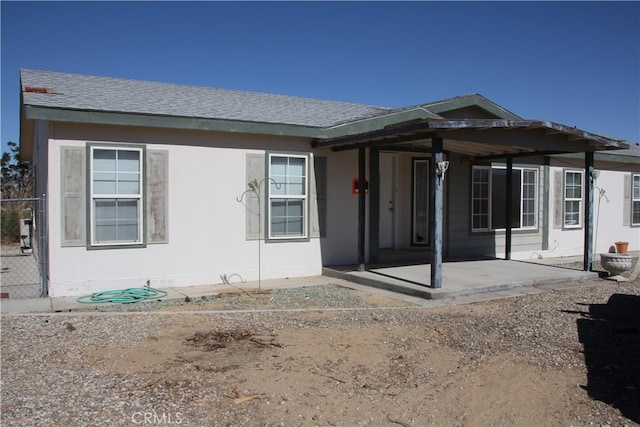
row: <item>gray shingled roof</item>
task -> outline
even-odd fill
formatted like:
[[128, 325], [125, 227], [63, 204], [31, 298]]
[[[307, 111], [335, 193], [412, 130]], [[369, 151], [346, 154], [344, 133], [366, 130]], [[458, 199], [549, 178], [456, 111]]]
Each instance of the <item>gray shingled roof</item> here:
[[[25, 105], [72, 110], [129, 113], [153, 115], [270, 123], [315, 127], [329, 127], [348, 122], [389, 114], [400, 110], [396, 109], [356, 104], [260, 93], [123, 79], [35, 70], [21, 69], [21, 80]], [[54, 93], [37, 93], [25, 91], [25, 87], [50, 88]]]
[[[101, 120], [105, 123], [236, 132], [265, 133], [329, 140], [354, 135], [362, 136], [391, 126], [423, 120], [437, 120], [431, 126], [443, 119], [442, 112], [473, 105], [487, 111], [489, 116], [507, 120], [520, 118], [478, 94], [473, 94], [406, 108], [391, 108], [279, 95], [222, 89], [45, 71], [21, 69], [21, 83], [25, 118], [68, 121]], [[638, 145], [629, 144], [631, 149], [621, 150], [615, 154], [630, 157], [638, 157]], [[601, 143], [603, 138], [609, 145], [619, 146], [620, 140], [590, 134], [588, 138]], [[28, 145], [29, 127], [21, 130], [21, 141]], [[572, 129], [567, 135], [574, 137], [577, 131]], [[532, 124], [524, 127], [537, 127]]]
[[610, 151], [601, 152], [601, 153], [611, 155], [616, 155], [636, 157], [640, 158], [640, 143], [627, 141], [630, 146], [630, 148], [629, 149]]

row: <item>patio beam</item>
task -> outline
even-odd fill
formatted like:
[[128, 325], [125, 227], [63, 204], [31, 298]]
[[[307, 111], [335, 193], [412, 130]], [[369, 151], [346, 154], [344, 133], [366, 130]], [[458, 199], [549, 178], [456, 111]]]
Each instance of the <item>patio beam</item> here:
[[[531, 151], [516, 153], [512, 153], [507, 156], [514, 158], [528, 157], [543, 156], [549, 156], [553, 155], [566, 154], [566, 151], [548, 150], [543, 151]], [[473, 158], [477, 161], [496, 160], [505, 159], [507, 155], [503, 154], [498, 155], [476, 156]]]
[[336, 146], [332, 147], [332, 151], [336, 152], [353, 150], [362, 147], [371, 147], [409, 143], [419, 141], [423, 141], [428, 139], [433, 135], [432, 131], [428, 133], [418, 133], [407, 135], [402, 135], [395, 137], [387, 137], [375, 139], [349, 144]]
[[381, 150], [395, 152], [421, 153], [425, 153], [430, 154], [431, 152], [431, 147], [427, 146], [399, 145], [384, 145], [376, 147], [376, 149]]
[[430, 215], [430, 220], [432, 232], [431, 237], [432, 256], [430, 284], [432, 288], [442, 288], [442, 269], [443, 237], [443, 184], [445, 176], [445, 172], [439, 172], [438, 164], [443, 161], [443, 139], [435, 137], [432, 140], [431, 180], [432, 193], [433, 215]]
[[553, 149], [564, 152], [579, 152], [587, 149], [591, 149], [592, 142], [584, 138], [569, 139], [567, 133], [551, 134], [547, 134], [544, 129], [537, 128], [497, 128], [489, 129], [479, 132], [475, 129], [471, 128], [460, 128], [458, 129], [450, 129], [442, 131], [438, 131], [438, 135], [447, 139], [463, 141], [472, 141], [476, 143], [482, 143], [510, 147], [515, 144], [520, 147], [534, 151], [544, 151]]

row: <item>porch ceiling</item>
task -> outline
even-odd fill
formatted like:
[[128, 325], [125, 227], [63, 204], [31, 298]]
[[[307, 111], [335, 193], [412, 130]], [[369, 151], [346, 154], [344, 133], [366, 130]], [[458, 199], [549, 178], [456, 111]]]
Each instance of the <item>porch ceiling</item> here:
[[335, 152], [363, 147], [380, 147], [423, 150], [431, 147], [431, 138], [442, 138], [444, 142], [444, 150], [474, 157], [494, 157], [585, 152], [624, 149], [630, 146], [624, 141], [595, 134], [552, 122], [537, 120], [488, 120], [484, 119], [446, 120], [435, 119], [402, 124], [364, 133], [329, 139], [319, 139], [313, 142], [315, 147], [331, 147]]

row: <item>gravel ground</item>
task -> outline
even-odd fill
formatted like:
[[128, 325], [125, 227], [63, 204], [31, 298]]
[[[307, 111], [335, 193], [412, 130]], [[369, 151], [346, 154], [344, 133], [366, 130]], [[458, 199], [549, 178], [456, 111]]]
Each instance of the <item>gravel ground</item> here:
[[[1, 371], [2, 425], [74, 426], [163, 424], [202, 425], [564, 425], [640, 425], [640, 413], [640, 281], [617, 284], [604, 281], [597, 285], [451, 307], [429, 308], [395, 305], [391, 300], [372, 303], [364, 293], [333, 285], [281, 290], [255, 295], [236, 294], [198, 301], [149, 303], [115, 307], [120, 310], [143, 309], [145, 313], [72, 313], [49, 315], [2, 316]], [[496, 380], [484, 378], [483, 368], [500, 359], [500, 369], [520, 369], [535, 382], [535, 375], [569, 376], [562, 386], [542, 385], [546, 397], [569, 400], [553, 414], [506, 399], [492, 408], [490, 418], [474, 418], [471, 411], [483, 409], [483, 395]], [[212, 331], [237, 343], [216, 343], [227, 350], [226, 359], [215, 359], [213, 353], [190, 347], [197, 333]], [[202, 312], [213, 302], [226, 309], [261, 308], [255, 312]], [[452, 395], [460, 380], [467, 388], [479, 387], [475, 395]], [[441, 366], [428, 355], [456, 355], [451, 366]], [[319, 353], [340, 347], [341, 353], [331, 360], [319, 359]], [[308, 389], [319, 377], [328, 382], [316, 390]], [[171, 308], [197, 310], [189, 314], [162, 311]], [[327, 350], [313, 351], [324, 340], [333, 342]], [[506, 376], [495, 388], [509, 391]], [[335, 343], [337, 339], [349, 335], [349, 345]], [[275, 380], [265, 372], [277, 368]], [[424, 399], [432, 399], [432, 405], [425, 409]], [[329, 409], [321, 409], [320, 398]]]
[[179, 300], [155, 300], [143, 301], [132, 304], [93, 304], [81, 305], [77, 311], [88, 312], [135, 312], [161, 310], [170, 308], [174, 310], [250, 310], [263, 307], [271, 309], [324, 308], [360, 308], [368, 306], [367, 302], [345, 287], [328, 285], [330, 286], [313, 286], [294, 288], [257, 291], [246, 291], [239, 288], [233, 291], [205, 296], [197, 298], [187, 298]]

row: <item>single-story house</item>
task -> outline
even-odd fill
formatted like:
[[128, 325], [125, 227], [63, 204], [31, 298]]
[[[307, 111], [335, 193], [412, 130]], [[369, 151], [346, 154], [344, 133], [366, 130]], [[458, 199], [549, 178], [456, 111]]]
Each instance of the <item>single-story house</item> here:
[[640, 147], [636, 144], [548, 121], [523, 119], [477, 93], [405, 108], [389, 108], [278, 95], [22, 69], [21, 74], [21, 155], [34, 163], [37, 195], [46, 195], [47, 217], [48, 290], [50, 296], [79, 295], [102, 290], [141, 286], [168, 287], [219, 283], [231, 277], [251, 280], [320, 275], [324, 266], [354, 264], [364, 269], [367, 264], [407, 258], [431, 263], [431, 286], [446, 287], [441, 275], [442, 260], [494, 257], [519, 258], [583, 255], [585, 269], [590, 269], [595, 252], [605, 252], [616, 240], [625, 240], [636, 250], [640, 245]]

